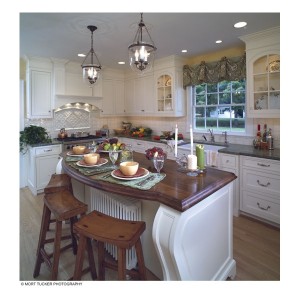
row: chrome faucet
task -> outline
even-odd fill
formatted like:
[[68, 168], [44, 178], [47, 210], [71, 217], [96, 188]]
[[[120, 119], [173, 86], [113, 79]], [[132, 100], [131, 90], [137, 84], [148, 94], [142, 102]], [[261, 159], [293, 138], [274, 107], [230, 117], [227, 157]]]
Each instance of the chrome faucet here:
[[225, 139], [224, 143], [227, 144], [228, 144], [227, 135], [227, 131], [225, 131], [221, 133], [224, 134], [225, 138]]
[[211, 137], [210, 135], [211, 142], [215, 142], [215, 138], [213, 133], [213, 129], [208, 129], [208, 132], [209, 130]]

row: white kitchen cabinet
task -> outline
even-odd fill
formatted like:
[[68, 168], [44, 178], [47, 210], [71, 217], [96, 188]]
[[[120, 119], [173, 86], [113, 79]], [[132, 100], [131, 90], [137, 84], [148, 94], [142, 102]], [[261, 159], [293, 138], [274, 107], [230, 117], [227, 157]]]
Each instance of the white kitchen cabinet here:
[[60, 158], [59, 154], [61, 153], [62, 149], [61, 144], [57, 145], [50, 145], [46, 146], [34, 147], [30, 148], [29, 153], [29, 163], [28, 186], [32, 193], [35, 195], [42, 192], [49, 182], [52, 174], [55, 174], [56, 170], [57, 162], [58, 164]]
[[219, 160], [220, 164], [219, 169], [229, 172], [234, 173], [237, 177], [233, 182], [233, 215], [235, 216], [239, 216], [240, 203], [240, 199], [239, 195], [240, 191], [239, 170], [239, 155], [235, 155], [222, 153], [219, 153]]
[[104, 79], [103, 82], [103, 98], [101, 102], [100, 111], [100, 115], [122, 115], [125, 113], [124, 94], [124, 81], [122, 80]]
[[240, 209], [241, 211], [256, 217], [279, 224], [280, 222], [280, 162], [276, 160], [265, 159], [245, 156], [240, 156], [240, 172], [241, 176], [240, 195]]
[[151, 148], [151, 142], [137, 139], [124, 138], [120, 138], [121, 141], [126, 144], [132, 145], [133, 152], [134, 151], [140, 153], [145, 154], [145, 150], [149, 148]]
[[125, 99], [126, 115], [135, 115], [139, 116], [148, 115], [153, 115], [154, 111], [154, 102], [153, 79], [153, 75], [148, 75], [142, 77], [127, 79], [125, 83]]
[[183, 81], [182, 68], [178, 68], [172, 67], [173, 68], [168, 68], [155, 73], [155, 114], [161, 116], [185, 116], [185, 107], [183, 85]]
[[27, 118], [31, 119], [38, 118], [53, 118], [53, 80], [52, 65], [50, 61], [36, 58], [32, 58], [27, 60], [26, 71], [26, 91], [27, 95], [26, 100], [26, 112]]
[[246, 44], [247, 85], [247, 117], [254, 118], [279, 118], [280, 114], [280, 28], [276, 27], [268, 30], [240, 37]]
[[73, 62], [69, 62], [65, 64], [65, 95], [78, 96], [80, 96], [85, 97], [83, 96], [92, 97], [102, 97], [102, 75], [101, 73], [97, 81], [97, 84], [92, 87], [90, 87], [84, 82], [82, 72], [82, 68], [80, 64], [78, 63]]

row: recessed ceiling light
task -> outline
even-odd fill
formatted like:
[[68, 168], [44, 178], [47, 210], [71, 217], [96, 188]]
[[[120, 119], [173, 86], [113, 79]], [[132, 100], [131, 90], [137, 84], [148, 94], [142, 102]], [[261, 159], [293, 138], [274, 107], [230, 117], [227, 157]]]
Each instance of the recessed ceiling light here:
[[248, 24], [246, 22], [242, 21], [240, 22], [238, 22], [235, 24], [234, 25], [235, 28], [242, 28], [246, 26]]
[[87, 55], [80, 53], [79, 52], [78, 57], [85, 57]]
[[184, 53], [187, 53], [187, 50], [183, 50], [180, 52]]
[[222, 43], [222, 40], [217, 40], [215, 43], [220, 44], [218, 43]]
[[124, 65], [126, 63], [123, 61], [118, 62], [119, 65]]

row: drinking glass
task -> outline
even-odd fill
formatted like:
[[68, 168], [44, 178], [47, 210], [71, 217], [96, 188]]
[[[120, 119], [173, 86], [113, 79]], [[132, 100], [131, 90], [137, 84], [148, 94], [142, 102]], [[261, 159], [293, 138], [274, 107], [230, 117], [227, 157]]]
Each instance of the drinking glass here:
[[118, 152], [114, 150], [109, 150], [109, 157], [112, 164], [115, 165], [116, 162], [118, 158], [119, 152]]
[[159, 174], [160, 174], [160, 170], [161, 170], [164, 164], [165, 156], [163, 155], [159, 155], [155, 157], [153, 157], [153, 162], [154, 166], [158, 173]]

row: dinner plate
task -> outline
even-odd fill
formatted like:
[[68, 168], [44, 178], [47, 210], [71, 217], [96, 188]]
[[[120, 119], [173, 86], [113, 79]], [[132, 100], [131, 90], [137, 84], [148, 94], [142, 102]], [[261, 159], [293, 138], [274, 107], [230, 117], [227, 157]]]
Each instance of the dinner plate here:
[[139, 168], [136, 174], [128, 176], [123, 174], [119, 169], [115, 170], [114, 169], [111, 173], [112, 177], [123, 180], [133, 180], [140, 179], [147, 176], [149, 173], [149, 171], [147, 169], [143, 168]]
[[67, 152], [67, 156], [74, 156], [78, 157], [79, 156], [84, 156], [82, 155], [90, 153], [90, 150], [88, 149], [87, 148], [83, 154], [76, 154], [72, 151]]
[[75, 164], [81, 167], [90, 167], [88, 168], [94, 167], [98, 167], [107, 163], [108, 161], [107, 159], [103, 158], [99, 158], [98, 162], [96, 163], [98, 164], [92, 165], [86, 163], [84, 162], [86, 161], [82, 160], [79, 161]]

